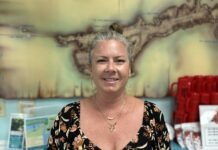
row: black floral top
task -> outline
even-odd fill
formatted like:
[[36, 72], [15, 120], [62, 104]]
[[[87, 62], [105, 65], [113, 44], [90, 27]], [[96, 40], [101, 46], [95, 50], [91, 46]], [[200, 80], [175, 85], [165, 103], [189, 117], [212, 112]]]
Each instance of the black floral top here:
[[[75, 102], [67, 105], [59, 112], [57, 117], [54, 122], [54, 125], [51, 130], [51, 134], [48, 140], [48, 149], [51, 150], [57, 150], [55, 149], [64, 150], [100, 150], [100, 148], [98, 147], [88, 139], [80, 128], [80, 102]], [[146, 150], [170, 150], [170, 141], [168, 132], [165, 123], [163, 114], [160, 110], [155, 104], [148, 102], [144, 102], [144, 110], [143, 123], [138, 132], [136, 139], [129, 142], [122, 150], [137, 150], [141, 149]]]

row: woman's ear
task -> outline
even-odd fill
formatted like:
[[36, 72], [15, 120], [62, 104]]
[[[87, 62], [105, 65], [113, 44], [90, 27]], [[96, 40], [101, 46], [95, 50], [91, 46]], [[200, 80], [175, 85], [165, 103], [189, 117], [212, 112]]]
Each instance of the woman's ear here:
[[129, 69], [129, 77], [131, 77], [131, 69]]
[[93, 77], [91, 64], [88, 65], [88, 70], [90, 78], [92, 78]]
[[90, 78], [93, 79], [93, 75], [91, 71], [90, 74]]
[[90, 68], [89, 68], [88, 72], [89, 70], [89, 77], [92, 78], [92, 72]]

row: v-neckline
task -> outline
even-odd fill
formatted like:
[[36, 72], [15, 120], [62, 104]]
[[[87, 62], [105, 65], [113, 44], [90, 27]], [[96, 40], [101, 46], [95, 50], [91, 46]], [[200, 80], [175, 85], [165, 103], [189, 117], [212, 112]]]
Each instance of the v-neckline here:
[[[80, 116], [81, 110], [81, 103], [79, 100], [79, 108], [78, 108], [80, 113], [78, 113], [78, 117], [79, 115], [78, 120], [79, 130], [81, 135], [82, 135], [84, 136], [80, 136], [84, 139], [85, 136], [87, 140], [95, 146], [93, 147], [101, 150], [101, 148], [97, 146], [94, 142], [93, 143], [91, 139], [90, 141], [90, 137], [89, 139], [82, 130], [80, 124], [80, 118], [81, 114]], [[140, 131], [143, 127], [143, 125], [145, 121], [145, 117], [144, 117], [146, 109], [145, 111], [145, 100], [143, 104], [143, 110], [144, 108], [143, 113], [143, 117], [142, 122], [136, 134], [137, 136], [138, 137], [139, 137]], [[127, 148], [129, 144], [130, 146], [133, 142], [130, 140], [122, 149], [122, 150], [126, 148], [126, 146]]]

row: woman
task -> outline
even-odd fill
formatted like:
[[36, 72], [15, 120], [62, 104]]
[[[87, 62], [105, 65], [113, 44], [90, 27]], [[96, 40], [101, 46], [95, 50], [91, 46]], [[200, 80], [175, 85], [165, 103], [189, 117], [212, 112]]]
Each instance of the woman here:
[[125, 89], [126, 84], [131, 73], [129, 46], [128, 42], [124, 36], [114, 31], [109, 31], [100, 34], [96, 37], [91, 48], [90, 55], [90, 75], [96, 87], [96, 92], [93, 96], [86, 98], [74, 103], [69, 104], [63, 108], [54, 122], [54, 126], [51, 130], [51, 134], [49, 138], [48, 149], [76, 149], [74, 150], [85, 149], [90, 150], [92, 149], [97, 150], [101, 149], [106, 150], [119, 150], [123, 149], [127, 150], [134, 149], [146, 149], [150, 150], [155, 149], [170, 149], [170, 142], [168, 133], [162, 112], [152, 103], [144, 101], [126, 94]]

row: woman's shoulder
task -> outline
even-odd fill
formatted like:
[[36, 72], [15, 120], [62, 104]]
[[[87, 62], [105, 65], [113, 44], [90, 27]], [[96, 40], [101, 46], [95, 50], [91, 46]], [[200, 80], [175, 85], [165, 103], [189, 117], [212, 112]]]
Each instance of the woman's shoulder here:
[[67, 104], [62, 108], [66, 108], [69, 107], [74, 108], [75, 107], [76, 108], [80, 106], [80, 101], [74, 101], [72, 102]]
[[138, 98], [136, 97], [131, 97], [133, 98], [135, 102], [140, 103], [143, 105], [144, 105], [144, 107], [152, 109], [156, 108], [157, 109], [158, 109], [157, 105], [155, 103], [148, 101], [145, 99]]
[[60, 114], [62, 115], [65, 114], [71, 113], [73, 111], [77, 113], [78, 111], [79, 113], [80, 107], [80, 101], [75, 101], [70, 103], [69, 103], [65, 105], [64, 105], [59, 113]]
[[151, 109], [155, 109], [160, 110], [159, 108], [156, 104], [145, 99], [143, 99], [136, 97], [131, 97], [136, 103], [140, 103], [140, 104], [144, 105], [145, 108]]
[[74, 101], [72, 102], [67, 104], [62, 108], [67, 107], [76, 107], [80, 105], [80, 101]]
[[162, 113], [160, 109], [155, 103], [147, 101], [146, 99], [144, 102], [144, 106], [146, 109], [148, 111], [152, 113]]
[[146, 100], [144, 100], [144, 105], [148, 107], [156, 107], [158, 106], [154, 103]]

